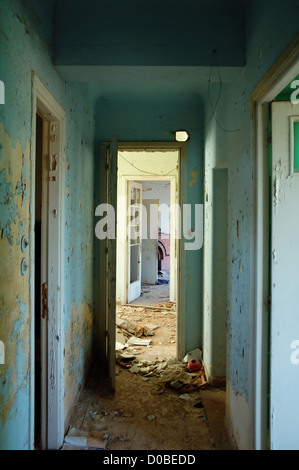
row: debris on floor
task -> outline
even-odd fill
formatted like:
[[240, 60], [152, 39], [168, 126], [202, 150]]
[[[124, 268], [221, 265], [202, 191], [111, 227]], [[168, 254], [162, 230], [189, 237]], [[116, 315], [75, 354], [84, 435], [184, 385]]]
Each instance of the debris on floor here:
[[[102, 434], [107, 440], [106, 451], [123, 450], [213, 450], [218, 444], [213, 441], [206, 412], [205, 404], [209, 398], [202, 399], [204, 393], [206, 398], [211, 390], [209, 386], [196, 389], [191, 393], [183, 392], [180, 387], [176, 389], [167, 381], [173, 378], [187, 377], [183, 374], [179, 375], [179, 369], [188, 375], [190, 380], [195, 374], [190, 373], [184, 364], [179, 364], [175, 361], [169, 360], [168, 365], [162, 370], [163, 374], [147, 377], [141, 373], [131, 373], [129, 369], [120, 367], [119, 372], [116, 376], [115, 394], [111, 394], [102, 381], [99, 374], [100, 366], [96, 364], [86, 383], [82, 394], [71, 421], [71, 427], [84, 432], [83, 437], [89, 436], [94, 437]], [[224, 427], [224, 414], [225, 404], [217, 414], [217, 437]], [[96, 450], [96, 447], [83, 447], [65, 442], [64, 450]], [[210, 403], [209, 408], [219, 409], [219, 392]], [[221, 433], [222, 447], [229, 448]], [[168, 369], [171, 365], [176, 373], [171, 377]], [[160, 386], [163, 393], [156, 393]]]
[[127, 341], [127, 344], [131, 345], [144, 346], [149, 346], [151, 342], [151, 340], [144, 339], [133, 336]]
[[101, 432], [100, 433], [84, 431], [71, 427], [68, 433], [65, 437], [63, 450], [70, 450], [71, 448], [70, 446], [81, 449], [90, 449], [105, 450], [107, 446], [108, 440], [111, 434], [107, 431]]
[[177, 360], [174, 358], [164, 359], [166, 358], [157, 358], [153, 360], [149, 360], [137, 358], [132, 354], [118, 353], [117, 351], [116, 358], [117, 363], [121, 368], [128, 369], [132, 374], [136, 374], [144, 376], [144, 379], [150, 379], [152, 376], [158, 378], [157, 386], [153, 393], [158, 394], [164, 393], [166, 388], [167, 387], [182, 393], [189, 393], [202, 387], [207, 383], [205, 377], [203, 370], [201, 370], [201, 364], [196, 361], [196, 364], [200, 364], [200, 368], [194, 372], [190, 370], [186, 364]]
[[[162, 300], [162, 295], [169, 286], [161, 286], [147, 287], [152, 292], [136, 300], [136, 304], [117, 306], [116, 335], [115, 393], [111, 394], [109, 386], [102, 382], [99, 372], [101, 368], [97, 363], [89, 377], [71, 421], [71, 427], [86, 433], [84, 437], [102, 434], [104, 439], [109, 435], [106, 446], [106, 451], [121, 450], [208, 450], [215, 449], [202, 399], [202, 394], [209, 394], [209, 389], [202, 368], [194, 371], [188, 369], [188, 362], [194, 360], [202, 363], [202, 355], [200, 349], [191, 350], [181, 362], [174, 358], [176, 354], [176, 306], [171, 302]], [[142, 345], [128, 344], [128, 340], [133, 337], [142, 340], [150, 340], [150, 344]], [[65, 443], [63, 449], [96, 449]], [[157, 288], [160, 294], [159, 301], [155, 294], [155, 301], [149, 305]], [[154, 334], [146, 336], [147, 328]], [[220, 413], [216, 413], [218, 421]]]
[[157, 282], [158, 285], [169, 284], [169, 280], [163, 279], [158, 279]]
[[201, 368], [201, 362], [195, 359], [190, 359], [187, 364], [187, 367], [190, 372], [194, 371], [192, 372], [199, 371]]
[[[156, 346], [162, 346], [158, 349], [163, 350], [163, 355], [167, 356], [172, 355], [175, 351], [176, 333], [176, 316], [175, 303], [167, 301], [161, 303], [157, 303], [152, 305], [123, 305], [117, 306], [116, 315], [116, 328], [115, 347], [117, 354], [117, 358], [123, 360], [124, 358], [119, 352], [127, 352], [130, 354], [139, 355], [143, 354], [146, 348], [153, 348], [153, 340]], [[164, 335], [168, 330], [168, 336]], [[162, 335], [162, 342], [159, 340]], [[153, 319], [158, 321], [153, 322]], [[168, 350], [165, 350], [165, 345]]]
[[200, 362], [202, 361], [202, 352], [199, 348], [195, 348], [187, 353], [182, 361], [187, 363], [190, 360], [194, 359]]
[[[189, 393], [205, 385], [206, 381], [202, 369], [202, 351], [198, 348], [194, 349], [186, 354], [182, 362], [177, 360], [173, 357], [169, 356], [165, 359], [166, 355], [149, 357], [143, 352], [152, 347], [152, 343], [155, 339], [156, 333], [159, 327], [151, 323], [148, 324], [147, 319], [154, 319], [165, 325], [162, 320], [165, 312], [169, 315], [165, 317], [168, 321], [167, 326], [175, 325], [175, 303], [168, 301], [148, 306], [130, 305], [118, 306], [117, 310], [116, 325], [116, 360], [117, 366], [121, 369], [128, 369], [130, 373], [135, 374], [142, 375], [145, 380], [155, 377], [158, 378], [158, 386], [153, 393], [160, 394], [165, 391], [165, 386], [184, 394]], [[162, 345], [166, 338], [171, 345], [175, 343], [174, 335], [169, 327], [168, 339], [166, 335], [168, 330], [164, 329], [164, 335], [156, 346]], [[173, 352], [175, 355], [175, 348]]]

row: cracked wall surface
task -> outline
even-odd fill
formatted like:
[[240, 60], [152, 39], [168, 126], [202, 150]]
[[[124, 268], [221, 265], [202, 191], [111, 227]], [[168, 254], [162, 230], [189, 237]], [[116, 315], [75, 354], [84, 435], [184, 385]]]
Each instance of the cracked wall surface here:
[[[77, 306], [73, 303], [71, 306], [71, 313], [66, 338], [65, 355], [66, 359], [65, 366], [65, 372], [64, 376], [66, 393], [65, 394], [64, 406], [66, 421], [66, 423], [71, 415], [74, 406], [82, 388], [82, 378], [86, 376], [86, 372], [89, 366], [89, 362], [92, 346], [92, 336], [93, 316], [91, 306], [85, 303], [81, 303]], [[84, 343], [84, 348], [82, 348], [82, 343]]]
[[[251, 429], [254, 429], [254, 417], [250, 408], [252, 401], [252, 384], [256, 373], [252, 352], [254, 345], [254, 306], [252, 302], [252, 277], [254, 250], [253, 236], [254, 224], [252, 181], [253, 175], [252, 146], [251, 136], [253, 130], [250, 113], [250, 98], [253, 91], [270, 67], [293, 39], [297, 33], [296, 2], [289, 0], [287, 9], [279, 0], [259, 2], [255, 0], [247, 4], [247, 61], [243, 71], [235, 82], [224, 84], [219, 98], [219, 86], [212, 86], [210, 100], [206, 102], [207, 113], [211, 111], [211, 103], [215, 103], [218, 96], [218, 105], [215, 114], [216, 119], [211, 119], [205, 130], [206, 149], [205, 154], [205, 225], [207, 234], [213, 224], [213, 172], [220, 168], [227, 168], [228, 189], [227, 200], [228, 221], [227, 226], [227, 302], [225, 315], [226, 319], [225, 331], [227, 346], [226, 364], [227, 384], [227, 416], [238, 446], [242, 449], [248, 449], [253, 445]], [[211, 307], [211, 286], [206, 286], [204, 304], [206, 318], [213, 314]], [[213, 245], [211, 236], [205, 239], [208, 254], [206, 264], [213, 256]], [[211, 331], [205, 331], [205, 341], [214, 341]]]
[[[5, 104], [0, 106], [0, 315], [0, 338], [5, 348], [5, 364], [0, 364], [0, 449], [33, 449], [34, 391], [34, 357], [35, 351], [33, 297], [34, 273], [34, 197], [34, 157], [32, 144], [35, 132], [32, 128], [33, 92], [32, 75], [36, 74], [66, 113], [65, 146], [65, 183], [62, 196], [65, 209], [65, 216], [62, 222], [64, 235], [63, 276], [64, 283], [62, 320], [66, 346], [63, 366], [65, 411], [64, 422], [68, 419], [67, 414], [86, 375], [91, 358], [91, 345], [93, 305], [93, 206], [94, 122], [93, 108], [84, 85], [64, 82], [52, 63], [52, 50], [48, 42], [51, 26], [49, 17], [49, 29], [45, 32], [27, 2], [1, 0], [0, 33], [0, 76], [5, 86]], [[21, 250], [24, 235], [29, 243], [25, 252]]]
[[[172, 130], [185, 128], [190, 131], [186, 177], [188, 181], [183, 201], [193, 204], [201, 204], [205, 195], [207, 223], [211, 222], [212, 194], [211, 187], [203, 194], [204, 170], [211, 182], [212, 162], [226, 163], [228, 184], [227, 307], [226, 313], [228, 398], [227, 415], [240, 448], [251, 448], [250, 431], [253, 418], [249, 409], [250, 388], [254, 374], [252, 359], [252, 335], [253, 309], [250, 292], [252, 273], [252, 180], [250, 96], [255, 87], [298, 31], [297, 1], [290, 0], [286, 3], [279, 0], [254, 0], [246, 3], [246, 36], [239, 21], [237, 25], [246, 43], [246, 62], [234, 79], [224, 85], [218, 102], [216, 89], [211, 88], [212, 96], [207, 97], [207, 87], [202, 88], [202, 94], [177, 93], [170, 80], [158, 93], [153, 81], [150, 88], [132, 82], [122, 89], [119, 81], [116, 92], [110, 82], [106, 92], [96, 84], [96, 91], [90, 99], [85, 84], [65, 82], [52, 64], [53, 50], [50, 45], [52, 30], [51, 4], [34, 1], [45, 16], [46, 30], [26, 5], [31, 2], [15, 0], [0, 0], [0, 79], [5, 85], [5, 104], [0, 106], [0, 233], [1, 275], [0, 300], [0, 339], [5, 345], [5, 364], [0, 365], [0, 448], [25, 449], [32, 447], [32, 386], [30, 382], [33, 347], [31, 335], [33, 316], [29, 294], [33, 276], [30, 266], [23, 277], [21, 273], [22, 260], [34, 256], [31, 238], [25, 257], [20, 248], [23, 235], [30, 236], [31, 213], [30, 209], [34, 195], [30, 182], [32, 177], [32, 72], [36, 73], [65, 111], [67, 116], [65, 149], [66, 157], [65, 179], [64, 264], [63, 323], [66, 343], [64, 368], [65, 388], [64, 407], [66, 420], [84, 379], [90, 357], [90, 343], [92, 323], [93, 289], [94, 182], [97, 190], [103, 180], [94, 167], [94, 138], [109, 142], [116, 133], [120, 141], [172, 140]], [[202, 252], [185, 252], [183, 261], [185, 292], [184, 298], [186, 349], [203, 346], [203, 295]], [[82, 36], [77, 36], [76, 24], [72, 22], [69, 32], [74, 31], [80, 45], [86, 31], [90, 40], [97, 30], [89, 30], [88, 14], [82, 24], [81, 16], [76, 17]], [[67, 58], [84, 62], [84, 52], [77, 53], [77, 47], [67, 46]], [[61, 14], [58, 26], [59, 38], [65, 40], [65, 15]], [[217, 113], [210, 107], [213, 96], [218, 103]], [[216, 43], [222, 44], [224, 33], [219, 30]], [[159, 36], [155, 35], [155, 51], [159, 53]], [[196, 37], [198, 32], [196, 17], [192, 21]], [[87, 51], [93, 60], [97, 59], [91, 49]], [[66, 12], [70, 1], [60, 7]], [[176, 47], [170, 49], [177, 58]], [[198, 50], [192, 46], [196, 59]], [[98, 25], [98, 15], [92, 19]], [[210, 54], [205, 64], [210, 66]], [[180, 46], [180, 37], [175, 35]]]
[[[1, 161], [0, 180], [0, 275], [0, 336], [5, 348], [5, 364], [0, 366], [0, 401], [2, 405], [0, 409], [1, 432], [0, 437], [0, 448], [4, 438], [9, 440], [10, 444], [21, 443], [24, 447], [29, 443], [23, 436], [24, 429], [19, 425], [19, 421], [26, 411], [23, 407], [24, 399], [29, 394], [30, 376], [30, 320], [29, 299], [29, 277], [22, 275], [21, 265], [24, 258], [28, 261], [28, 253], [23, 253], [21, 249], [21, 240], [23, 236], [29, 237], [29, 197], [28, 199], [30, 156], [30, 141], [23, 150], [19, 141], [14, 147], [4, 127], [0, 124]], [[13, 425], [15, 429], [14, 435], [9, 431]]]

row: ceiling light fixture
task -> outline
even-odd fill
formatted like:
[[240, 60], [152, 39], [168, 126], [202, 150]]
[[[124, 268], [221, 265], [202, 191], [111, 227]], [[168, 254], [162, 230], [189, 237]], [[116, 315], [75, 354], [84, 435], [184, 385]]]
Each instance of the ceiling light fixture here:
[[178, 142], [185, 142], [189, 140], [190, 138], [190, 137], [189, 133], [185, 130], [178, 130], [174, 132], [175, 136], [175, 140]]

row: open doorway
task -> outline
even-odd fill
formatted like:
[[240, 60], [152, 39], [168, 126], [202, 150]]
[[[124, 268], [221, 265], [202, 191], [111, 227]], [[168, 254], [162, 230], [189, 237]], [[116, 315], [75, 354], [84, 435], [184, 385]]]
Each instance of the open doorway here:
[[41, 298], [41, 267], [42, 219], [42, 177], [43, 143], [43, 119], [37, 113], [36, 118], [36, 160], [35, 183], [35, 429], [34, 440], [35, 448], [40, 449], [42, 444], [41, 435], [41, 378], [42, 369], [41, 366], [41, 317], [42, 313], [41, 308], [42, 303]]
[[34, 229], [35, 237], [34, 256], [35, 260], [34, 265], [34, 287], [35, 291], [34, 304], [35, 308], [34, 313], [35, 349], [35, 379], [34, 408], [35, 412], [34, 429], [34, 445], [35, 449], [40, 449], [47, 448], [47, 416], [48, 350], [48, 341], [50, 340], [47, 327], [49, 310], [48, 299], [48, 265], [49, 239], [48, 235], [49, 229], [49, 215], [48, 211], [49, 201], [49, 160], [50, 122], [48, 117], [38, 103], [36, 116], [35, 163], [35, 212]]
[[173, 358], [177, 357], [177, 275], [178, 255], [176, 229], [178, 223], [176, 209], [179, 196], [178, 192], [179, 150], [158, 151], [124, 150], [120, 149], [118, 153], [118, 174], [117, 253], [116, 322], [116, 347], [117, 355], [132, 354], [144, 359], [152, 360], [157, 357]]
[[[64, 249], [63, 236], [63, 197], [64, 163], [63, 143], [64, 135], [65, 114], [63, 110], [36, 76], [34, 76], [33, 85], [33, 93], [35, 106], [32, 121], [32, 127], [35, 131], [32, 140], [32, 152], [35, 157], [33, 161], [32, 182], [33, 194], [31, 211], [34, 215], [31, 227], [31, 239], [33, 243], [33, 248], [31, 260], [31, 271], [33, 275], [31, 303], [33, 331], [31, 346], [32, 350], [32, 409], [34, 413], [31, 428], [32, 449], [59, 449], [62, 445], [64, 434], [64, 420], [63, 351], [64, 347], [63, 334], [63, 308], [62, 304], [63, 294]], [[26, 240], [23, 247], [26, 249]]]
[[[170, 290], [170, 281], [173, 282], [170, 278], [170, 266], [176, 261], [171, 250], [170, 210], [171, 198], [171, 180], [153, 180], [151, 181], [139, 181], [142, 185], [142, 203], [146, 210], [147, 220], [147, 237], [142, 240], [141, 280], [143, 289], [141, 293], [146, 301], [147, 298], [152, 304], [152, 298], [157, 303], [165, 301], [174, 301], [175, 293], [172, 287], [172, 296]], [[150, 232], [154, 232], [152, 238]]]
[[[298, 269], [298, 231], [294, 225], [298, 222], [296, 204], [298, 197], [298, 186], [296, 164], [296, 137], [298, 117], [297, 107], [299, 50], [297, 37], [287, 48], [258, 85], [252, 94], [253, 126], [255, 157], [254, 190], [256, 190], [254, 239], [255, 247], [254, 317], [255, 333], [253, 338], [255, 349], [253, 357], [255, 370], [252, 393], [252, 409], [254, 413], [251, 420], [255, 424], [253, 437], [255, 449], [290, 449], [298, 447], [295, 428], [297, 421], [294, 413], [296, 400], [295, 391], [298, 387], [298, 378], [292, 360], [294, 334], [298, 325], [296, 302], [298, 287], [296, 282]], [[278, 371], [284, 370], [284, 381], [280, 380]], [[281, 396], [288, 397], [282, 404]]]

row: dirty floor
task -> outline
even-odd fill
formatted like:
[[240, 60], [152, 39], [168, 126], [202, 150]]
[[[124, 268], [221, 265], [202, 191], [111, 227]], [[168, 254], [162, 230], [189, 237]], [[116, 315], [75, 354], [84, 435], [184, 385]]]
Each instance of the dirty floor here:
[[[193, 392], [188, 401], [181, 400], [178, 393], [167, 389], [163, 394], [156, 394], [158, 381], [155, 377], [145, 383], [142, 376], [132, 374], [127, 370], [122, 370], [116, 377], [116, 391], [114, 396], [105, 391], [100, 381], [97, 377], [97, 371], [95, 367], [89, 378], [71, 423], [72, 427], [85, 432], [94, 439], [100, 434], [104, 442], [100, 448], [108, 450], [227, 450], [231, 449], [224, 427], [224, 394], [222, 390], [209, 390]], [[65, 443], [64, 450], [75, 449], [72, 445]]]
[[233, 448], [228, 438], [224, 422], [225, 404], [225, 389], [213, 389], [206, 384], [188, 393], [183, 393], [164, 382], [161, 386], [161, 378], [158, 374], [132, 373], [131, 365], [142, 362], [146, 364], [157, 364], [175, 357], [176, 339], [176, 318], [175, 305], [168, 302], [168, 286], [164, 285], [151, 289], [145, 288], [143, 296], [129, 306], [117, 306], [117, 317], [128, 321], [138, 327], [147, 324], [153, 327], [153, 336], [146, 336], [150, 341], [149, 346], [139, 346], [135, 345], [125, 348], [125, 352], [133, 353], [134, 362], [125, 367], [121, 361], [116, 364], [115, 391], [113, 395], [100, 376], [100, 367], [96, 363], [91, 371], [72, 418], [68, 434], [77, 433], [81, 439], [66, 436], [63, 450], [104, 449], [108, 451], [121, 450], [229, 450]]

